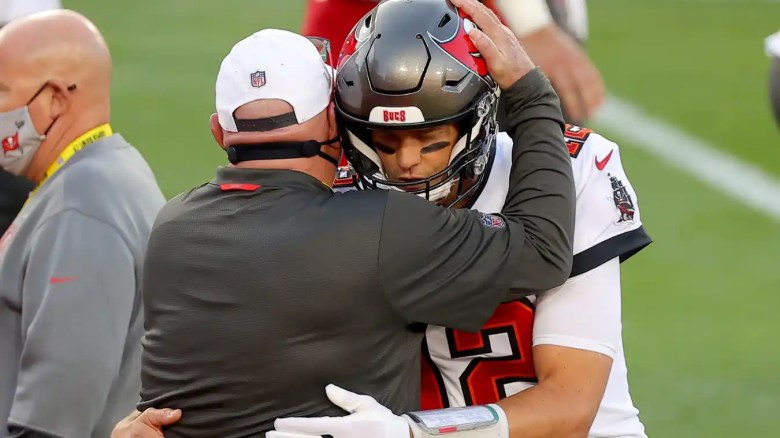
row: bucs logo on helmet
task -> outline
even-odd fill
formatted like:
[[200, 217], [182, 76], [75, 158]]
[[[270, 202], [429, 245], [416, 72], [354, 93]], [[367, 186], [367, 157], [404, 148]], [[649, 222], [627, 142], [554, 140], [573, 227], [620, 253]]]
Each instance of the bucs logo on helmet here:
[[463, 25], [459, 27], [455, 36], [449, 41], [439, 41], [442, 48], [452, 56], [473, 71], [484, 77], [488, 75], [488, 71], [486, 63], [479, 53], [468, 34], [476, 25], [460, 10], [458, 10], [459, 17], [463, 20]]

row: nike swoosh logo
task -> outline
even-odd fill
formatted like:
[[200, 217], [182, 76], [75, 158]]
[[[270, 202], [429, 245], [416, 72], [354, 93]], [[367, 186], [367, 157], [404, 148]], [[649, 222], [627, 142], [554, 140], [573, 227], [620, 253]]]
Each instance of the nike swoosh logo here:
[[599, 171], [603, 170], [610, 159], [614, 151], [615, 150], [611, 150], [609, 153], [603, 160], [599, 161], [597, 157], [595, 157], [595, 165]]
[[74, 281], [78, 279], [78, 277], [51, 277], [50, 280], [50, 284], [57, 284], [66, 283]]

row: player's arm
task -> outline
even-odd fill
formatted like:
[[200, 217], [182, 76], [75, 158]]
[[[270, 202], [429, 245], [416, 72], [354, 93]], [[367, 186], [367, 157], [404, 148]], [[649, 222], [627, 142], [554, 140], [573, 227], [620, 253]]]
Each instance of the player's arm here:
[[511, 438], [583, 437], [587, 435], [602, 399], [621, 334], [621, 296], [619, 259], [617, 257], [604, 264], [569, 281], [561, 287], [541, 295], [538, 301], [534, 331], [534, 362], [539, 384], [498, 402], [507, 414]]
[[[572, 251], [576, 199], [570, 158], [563, 135], [564, 127], [559, 100], [546, 77], [537, 68], [530, 72], [520, 81], [514, 80], [512, 75], [504, 75], [499, 68], [490, 69], [490, 74], [502, 88], [502, 96], [506, 103], [506, 131], [513, 140], [512, 163], [508, 192], [502, 213], [522, 225], [526, 245], [516, 265], [538, 268], [537, 275], [515, 276], [512, 285], [513, 289], [536, 292], [556, 287], [568, 278], [570, 272], [569, 255]], [[453, 0], [454, 4], [472, 17], [481, 30], [475, 30], [470, 33], [478, 50], [488, 62], [495, 57], [498, 65], [511, 65], [511, 57], [529, 58], [510, 30], [499, 21], [495, 14], [474, 0]], [[500, 51], [503, 55], [495, 55], [494, 50]]]
[[90, 435], [104, 409], [110, 388], [118, 373], [132, 310], [136, 301], [135, 270], [132, 255], [118, 232], [105, 223], [72, 210], [67, 210], [54, 216], [39, 227], [32, 237], [22, 293], [24, 298], [21, 310], [23, 338], [15, 391], [7, 424], [21, 434], [24, 430], [44, 432], [55, 437], [85, 437]]
[[533, 336], [535, 369], [539, 380], [538, 385], [499, 402], [506, 411], [513, 436], [531, 437], [586, 436], [599, 406], [621, 335], [621, 307], [620, 264], [652, 242], [642, 225], [637, 195], [623, 168], [618, 146], [595, 133], [578, 130], [585, 142], [573, 163], [579, 170], [578, 175], [585, 179], [579, 186], [584, 187], [579, 196], [577, 215], [573, 277], [562, 286], [539, 295], [537, 302]]

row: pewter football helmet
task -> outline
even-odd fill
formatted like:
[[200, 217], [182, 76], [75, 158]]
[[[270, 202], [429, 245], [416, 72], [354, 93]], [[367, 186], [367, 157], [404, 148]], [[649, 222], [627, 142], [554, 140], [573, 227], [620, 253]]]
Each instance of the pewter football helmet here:
[[[474, 24], [447, 0], [387, 0], [381, 3], [357, 24], [346, 40], [339, 56], [335, 98], [337, 111], [343, 132], [343, 146], [363, 188], [402, 189], [406, 187], [424, 185], [423, 189], [412, 192], [433, 201], [444, 199], [457, 183], [458, 195], [454, 204], [480, 185], [475, 183], [468, 191], [461, 192], [461, 180], [482, 178], [497, 131], [496, 112], [499, 88], [488, 74], [486, 65], [467, 34]], [[379, 157], [371, 143], [371, 130], [428, 128], [453, 122], [459, 127], [460, 137], [454, 148], [447, 168], [427, 178], [409, 182], [394, 182], [387, 180]]]

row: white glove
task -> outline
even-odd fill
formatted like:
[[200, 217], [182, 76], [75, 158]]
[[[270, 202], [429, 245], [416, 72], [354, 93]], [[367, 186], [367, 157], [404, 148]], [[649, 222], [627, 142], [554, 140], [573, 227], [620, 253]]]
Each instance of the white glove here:
[[332, 384], [326, 387], [326, 395], [334, 403], [351, 414], [343, 417], [324, 417], [304, 418], [294, 417], [277, 419], [274, 424], [276, 430], [267, 433], [266, 438], [309, 438], [330, 435], [334, 438], [409, 438], [411, 431], [406, 419], [393, 413], [370, 396], [356, 394]]

